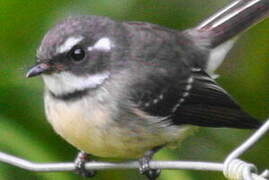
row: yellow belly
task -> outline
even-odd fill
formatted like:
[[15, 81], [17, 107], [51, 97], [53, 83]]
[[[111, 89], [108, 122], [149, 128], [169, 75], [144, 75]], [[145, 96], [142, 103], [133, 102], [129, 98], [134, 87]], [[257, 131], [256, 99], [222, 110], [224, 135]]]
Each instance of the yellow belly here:
[[[150, 128], [139, 125], [128, 126], [125, 124], [120, 124], [116, 121], [113, 121], [107, 109], [103, 109], [104, 107], [99, 106], [98, 103], [90, 106], [86, 101], [67, 104], [61, 101], [52, 99], [49, 95], [45, 99], [45, 106], [47, 118], [52, 125], [55, 131], [71, 144], [79, 149], [91, 154], [102, 157], [133, 158], [135, 158], [143, 156], [144, 152], [151, 149], [156, 146], [165, 144], [183, 138], [189, 128], [190, 127], [180, 128], [173, 128], [164, 130], [160, 129], [152, 132]], [[126, 123], [130, 123], [127, 119]]]

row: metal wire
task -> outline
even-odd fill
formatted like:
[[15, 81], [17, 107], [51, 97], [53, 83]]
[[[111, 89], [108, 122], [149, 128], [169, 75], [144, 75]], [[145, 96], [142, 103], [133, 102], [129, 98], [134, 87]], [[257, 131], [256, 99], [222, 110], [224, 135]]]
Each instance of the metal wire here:
[[[45, 172], [66, 171], [71, 171], [75, 170], [75, 165], [73, 162], [59, 163], [36, 163], [25, 160], [2, 152], [0, 152], [0, 161], [4, 162], [8, 164], [22, 168], [31, 171]], [[152, 168], [167, 169], [184, 169], [199, 170], [222, 171], [223, 167], [222, 163], [201, 162], [185, 161], [151, 161], [150, 163], [150, 167]], [[138, 161], [130, 161], [128, 162], [117, 163], [105, 162], [90, 162], [86, 163], [86, 169], [90, 170], [94, 170], [117, 169], [135, 169], [139, 168], [139, 164]]]
[[253, 146], [260, 138], [264, 136], [267, 131], [268, 133], [269, 127], [269, 120], [266, 121], [263, 126], [259, 129], [248, 139], [240, 146], [229, 155], [226, 159], [226, 161], [229, 161], [233, 159], [237, 158]]
[[236, 149], [231, 153], [228, 155], [224, 162], [224, 167], [223, 172], [225, 176], [229, 179], [236, 179], [241, 180], [239, 179], [248, 180], [257, 179], [261, 180], [265, 180], [267, 174], [264, 174], [269, 171], [265, 171], [260, 177], [256, 175], [257, 170], [256, 166], [237, 159], [237, 158], [248, 150], [253, 146], [254, 146], [256, 142], [264, 136], [269, 130], [269, 121], [268, 119], [260, 129], [259, 129], [249, 138]]
[[[151, 168], [158, 169], [174, 169], [197, 170], [218, 171], [222, 171], [227, 178], [237, 180], [264, 180], [269, 179], [269, 171], [265, 170], [261, 175], [256, 174], [256, 169], [255, 165], [248, 163], [238, 159], [236, 159], [250, 148], [263, 136], [269, 131], [269, 118], [265, 124], [259, 129], [248, 139], [241, 145], [231, 153], [227, 157], [224, 163], [203, 162], [187, 161], [151, 161], [149, 165]], [[31, 171], [46, 172], [71, 171], [75, 170], [75, 165], [73, 162], [57, 163], [37, 163], [26, 160], [6, 153], [0, 152], [0, 162], [2, 162]], [[138, 161], [130, 161], [128, 162], [117, 163], [107, 162], [90, 162], [86, 163], [86, 169], [91, 170], [119, 169], [136, 169], [140, 167]]]

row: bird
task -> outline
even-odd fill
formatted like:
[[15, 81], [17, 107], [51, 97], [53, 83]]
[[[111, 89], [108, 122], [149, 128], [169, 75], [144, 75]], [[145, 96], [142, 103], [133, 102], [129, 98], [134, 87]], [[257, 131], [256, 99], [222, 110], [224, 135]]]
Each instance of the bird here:
[[[44, 103], [46, 116], [56, 133], [81, 151], [76, 160], [77, 170], [84, 176], [94, 176], [94, 171], [86, 171], [85, 166], [89, 154], [101, 157], [133, 159], [139, 159], [141, 173], [146, 175], [150, 179], [156, 179], [161, 171], [149, 168], [149, 162], [157, 151], [163, 147], [173, 145], [180, 142], [186, 137], [197, 127], [202, 127], [254, 129], [259, 128], [262, 123], [243, 110], [240, 106], [215, 80], [214, 72], [232, 46], [236, 35], [265, 16], [269, 8], [269, 3], [263, 0], [259, 1], [263, 11], [244, 7], [251, 1], [244, 1], [238, 0], [239, 3], [219, 12], [196, 27], [181, 31], [171, 29], [147, 22], [122, 22], [101, 16], [85, 15], [69, 17], [57, 24], [47, 32], [37, 50], [36, 63], [27, 73], [27, 77], [41, 76], [44, 82]], [[237, 12], [232, 18], [228, 18], [233, 12]]]

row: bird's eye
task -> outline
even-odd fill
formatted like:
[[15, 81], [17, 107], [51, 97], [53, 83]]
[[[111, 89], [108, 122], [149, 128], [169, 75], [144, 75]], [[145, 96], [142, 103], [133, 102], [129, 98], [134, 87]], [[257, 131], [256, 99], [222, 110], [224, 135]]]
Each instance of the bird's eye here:
[[77, 62], [82, 61], [85, 57], [85, 50], [84, 52], [83, 48], [79, 47], [74, 47], [70, 52], [70, 56], [72, 59], [73, 60]]

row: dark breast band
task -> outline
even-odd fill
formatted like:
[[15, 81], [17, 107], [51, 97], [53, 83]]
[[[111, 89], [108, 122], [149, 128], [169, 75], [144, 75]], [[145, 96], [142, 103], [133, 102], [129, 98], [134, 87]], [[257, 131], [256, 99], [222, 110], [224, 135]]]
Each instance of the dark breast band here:
[[51, 91], [49, 91], [49, 93], [53, 98], [65, 101], [75, 101], [80, 99], [87, 95], [88, 95], [88, 94], [90, 90], [90, 88], [85, 88], [87, 89], [80, 90], [76, 90], [72, 92], [60, 95], [57, 95], [55, 94]]

